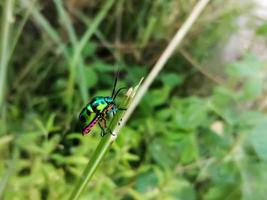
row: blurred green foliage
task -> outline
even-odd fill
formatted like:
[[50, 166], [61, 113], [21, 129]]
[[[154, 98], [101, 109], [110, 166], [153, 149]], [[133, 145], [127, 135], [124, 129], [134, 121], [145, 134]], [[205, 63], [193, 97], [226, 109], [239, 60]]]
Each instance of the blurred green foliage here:
[[[0, 66], [7, 69], [5, 90], [4, 102], [1, 106], [0, 133], [0, 198], [5, 200], [26, 199], [66, 199], [69, 195], [100, 139], [97, 127], [91, 136], [82, 137], [77, 126], [77, 116], [81, 108], [94, 95], [110, 95], [117, 65], [120, 71], [120, 85], [134, 86], [141, 77], [146, 75], [174, 33], [182, 23], [196, 1], [141, 1], [137, 3], [133, 1], [76, 1], [70, 0], [40, 1], [20, 0], [13, 5], [13, 21], [7, 38], [1, 34], [1, 43], [8, 38], [10, 46], [6, 49], [8, 64]], [[176, 53], [157, 79], [107, 155], [81, 199], [159, 199], [163, 200], [226, 199], [265, 199], [267, 188], [266, 184], [267, 136], [266, 100], [263, 98], [266, 93], [266, 64], [255, 55], [249, 54], [221, 70], [228, 74], [221, 85], [215, 85], [195, 68], [181, 55]], [[234, 1], [213, 1], [206, 10], [184, 42], [184, 48], [199, 62], [206, 61], [212, 56], [219, 43], [234, 30], [233, 21], [238, 13], [236, 8], [230, 6]], [[6, 3], [11, 0], [5, 0], [0, 3], [3, 12], [6, 8]], [[266, 28], [262, 27], [259, 32], [264, 33]], [[2, 20], [2, 27], [8, 22]]]

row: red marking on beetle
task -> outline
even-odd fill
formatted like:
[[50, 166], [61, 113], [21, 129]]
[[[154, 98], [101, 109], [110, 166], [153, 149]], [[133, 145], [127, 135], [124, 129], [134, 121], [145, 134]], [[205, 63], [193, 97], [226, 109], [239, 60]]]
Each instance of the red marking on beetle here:
[[84, 135], [88, 134], [91, 130], [92, 127], [98, 122], [98, 118], [95, 118], [88, 126], [83, 129], [82, 134]]

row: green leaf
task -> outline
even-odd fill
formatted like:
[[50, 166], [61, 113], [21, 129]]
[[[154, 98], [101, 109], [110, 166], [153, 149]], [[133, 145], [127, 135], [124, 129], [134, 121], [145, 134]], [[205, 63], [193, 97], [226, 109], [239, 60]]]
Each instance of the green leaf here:
[[145, 97], [145, 101], [148, 102], [149, 106], [151, 106], [153, 107], [161, 105], [168, 102], [168, 100], [170, 92], [170, 87], [166, 86], [160, 89], [154, 89], [148, 92], [148, 93]]
[[267, 36], [267, 23], [266, 22], [262, 24], [256, 31], [256, 32], [258, 35]]
[[252, 127], [258, 124], [259, 122], [259, 120], [264, 119], [264, 114], [260, 112], [256, 111], [245, 111], [247, 112], [242, 112], [239, 116], [237, 120], [238, 120], [238, 124], [240, 124], [240, 126], [243, 126], [248, 127], [246, 126]]
[[158, 179], [156, 175], [153, 171], [148, 171], [146, 172], [141, 174], [137, 177], [136, 186], [136, 190], [141, 193], [145, 193], [154, 188], [157, 187], [158, 181]]
[[196, 138], [194, 134], [188, 134], [190, 135], [185, 135], [183, 139], [182, 138], [180, 145], [179, 143], [180, 149], [180, 157], [181, 163], [186, 164], [191, 162], [197, 160], [199, 152], [198, 153], [198, 148]]
[[169, 108], [165, 108], [167, 109], [161, 109], [156, 112], [156, 115], [158, 119], [163, 120], [164, 120], [164, 121], [169, 119], [171, 117], [172, 113], [171, 109]]
[[243, 87], [244, 97], [249, 100], [253, 100], [260, 96], [261, 95], [262, 95], [264, 83], [262, 79], [252, 79], [250, 80], [245, 82], [244, 89]]
[[150, 143], [149, 148], [150, 153], [154, 161], [156, 161], [158, 164], [159, 165], [163, 167], [170, 167], [170, 168], [175, 166], [176, 161], [178, 161], [177, 150], [172, 147], [168, 146], [165, 141], [159, 138], [156, 138]]
[[213, 104], [217, 107], [219, 107], [223, 109], [229, 106], [229, 104], [232, 104], [235, 96], [234, 92], [229, 89], [228, 89], [224, 87], [216, 87], [213, 92], [212, 99]]
[[250, 54], [240, 61], [234, 63], [230, 65], [227, 69], [229, 75], [235, 77], [256, 77], [260, 75], [261, 73], [262, 67], [264, 66], [262, 61], [258, 59], [258, 57], [252, 54]]
[[99, 60], [97, 60], [97, 61], [89, 65], [93, 68], [97, 70], [95, 71], [101, 72], [99, 73], [114, 72], [114, 66], [103, 62]]
[[86, 70], [85, 71], [86, 75], [85, 74], [86, 80], [87, 88], [91, 88], [95, 86], [97, 84], [98, 78], [97, 74], [96, 73], [93, 69], [92, 67], [88, 67], [84, 69]]
[[260, 159], [267, 161], [267, 124], [267, 118], [266, 118], [263, 120], [257, 125], [253, 128], [251, 132], [249, 137], [249, 141], [250, 141]]
[[196, 198], [196, 193], [193, 186], [189, 181], [181, 179], [175, 179], [177, 180], [170, 181], [167, 186], [167, 188], [166, 188], [169, 193], [172, 194], [173, 198], [181, 200], [195, 200]]
[[88, 42], [90, 43], [86, 44], [85, 48], [83, 49], [83, 53], [85, 57], [93, 55], [95, 53], [97, 46], [94, 42]]
[[171, 87], [172, 89], [174, 86], [178, 86], [182, 84], [184, 80], [184, 79], [181, 75], [174, 73], [167, 73], [161, 76], [163, 77], [161, 79], [165, 86], [166, 85], [167, 85]]
[[267, 187], [266, 183], [267, 179], [267, 174], [266, 170], [267, 164], [266, 162], [253, 161], [250, 159], [242, 159], [244, 160], [240, 160], [239, 167], [239, 173], [241, 174], [242, 180], [242, 200], [266, 199], [267, 191]]
[[177, 112], [173, 112], [173, 116], [175, 123], [176, 124], [177, 124], [179, 128], [187, 130], [191, 130], [196, 128], [201, 125], [204, 125], [207, 121], [207, 114], [208, 110], [206, 105], [205, 102], [200, 99], [195, 97], [194, 97], [182, 99], [177, 100], [173, 100], [173, 108]]

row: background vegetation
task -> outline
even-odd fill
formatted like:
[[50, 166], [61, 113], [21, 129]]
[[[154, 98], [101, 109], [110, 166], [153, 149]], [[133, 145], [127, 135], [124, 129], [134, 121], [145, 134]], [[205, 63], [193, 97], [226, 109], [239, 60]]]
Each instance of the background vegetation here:
[[[97, 127], [91, 136], [82, 137], [77, 122], [77, 115], [90, 98], [97, 95], [109, 95], [112, 89], [115, 67], [119, 66], [121, 86], [132, 86], [148, 73], [150, 69], [191, 10], [197, 0], [160, 1], [130, 1], [118, 0], [93, 1], [57, 0], [52, 1], [14, 0], [1, 0], [0, 77], [0, 106], [1, 110], [0, 127], [0, 199], [10, 200], [66, 199], [75, 185], [96, 146], [101, 139]], [[267, 192], [267, 151], [266, 85], [266, 62], [252, 53], [248, 52], [229, 65], [224, 65], [217, 60], [219, 51], [230, 34], [234, 32], [236, 18], [246, 8], [237, 6], [234, 0], [220, 1], [212, 1], [183, 42], [182, 48], [175, 53], [157, 79], [107, 155], [81, 199], [159, 199], [163, 200], [178, 199], [188, 200], [199, 199], [265, 199]], [[266, 35], [266, 24], [259, 29], [258, 34]]]

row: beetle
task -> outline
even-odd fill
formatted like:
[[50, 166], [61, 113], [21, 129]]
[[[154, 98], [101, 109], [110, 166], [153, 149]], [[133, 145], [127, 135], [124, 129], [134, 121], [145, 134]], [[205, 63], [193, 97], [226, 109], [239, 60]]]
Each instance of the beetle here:
[[79, 115], [79, 119], [82, 131], [83, 136], [84, 135], [88, 134], [95, 125], [98, 124], [101, 130], [101, 135], [102, 137], [106, 134], [107, 124], [106, 126], [106, 121], [107, 117], [112, 117], [120, 110], [125, 110], [127, 109], [117, 107], [115, 100], [117, 96], [122, 90], [126, 89], [128, 88], [124, 87], [119, 88], [116, 92], [117, 78], [119, 76], [116, 76], [111, 96], [98, 96], [93, 98], [82, 110]]

